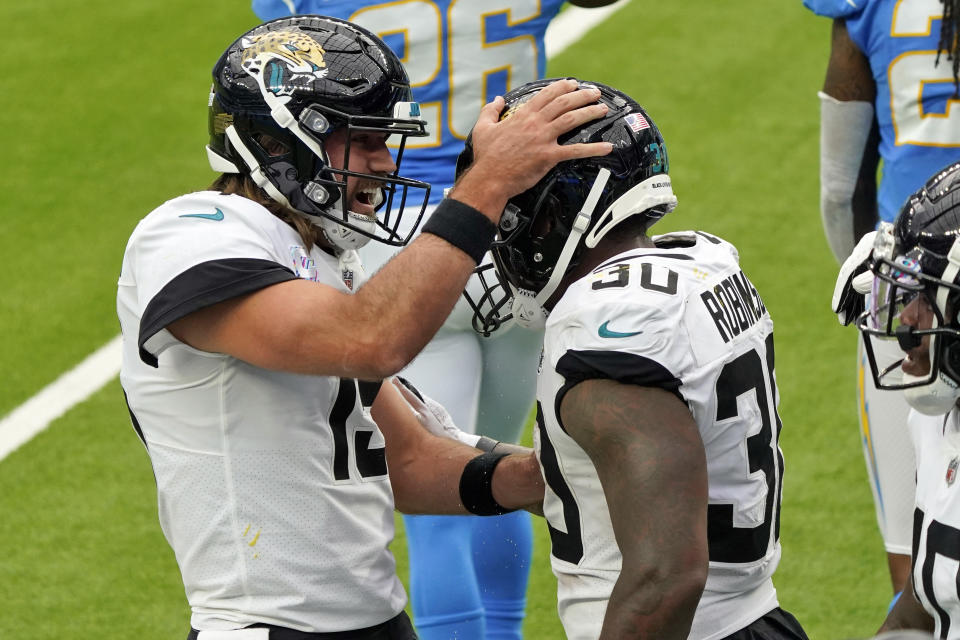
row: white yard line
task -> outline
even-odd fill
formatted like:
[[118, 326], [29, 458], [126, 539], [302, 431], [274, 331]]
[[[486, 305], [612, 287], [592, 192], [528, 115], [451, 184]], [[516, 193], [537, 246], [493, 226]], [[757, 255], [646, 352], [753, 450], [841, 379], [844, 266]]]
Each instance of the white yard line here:
[[588, 9], [570, 6], [556, 17], [548, 26], [545, 37], [546, 56], [550, 58], [560, 53], [583, 36], [587, 32], [614, 13], [628, 4], [630, 0], [621, 0], [603, 8]]
[[[99, 390], [119, 373], [121, 357], [121, 337], [116, 337], [0, 420], [0, 461], [44, 429], [52, 422]], [[545, 38], [546, 53], [548, 58], [560, 53], [583, 36], [588, 31], [631, 1], [621, 0], [606, 7], [595, 9], [585, 9], [571, 6], [559, 14], [548, 27]]]
[[91, 396], [119, 373], [121, 357], [121, 339], [119, 335], [90, 355], [74, 368], [62, 375], [27, 401], [18, 407], [0, 421], [0, 460], [29, 440], [70, 409]]

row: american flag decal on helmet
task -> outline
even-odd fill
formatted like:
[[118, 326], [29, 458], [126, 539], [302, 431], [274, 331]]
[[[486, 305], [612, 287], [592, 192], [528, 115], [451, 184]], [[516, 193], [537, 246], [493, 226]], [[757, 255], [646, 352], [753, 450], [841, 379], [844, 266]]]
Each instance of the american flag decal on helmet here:
[[641, 113], [632, 113], [625, 116], [624, 119], [626, 123], [634, 132], [638, 132], [644, 129], [648, 129], [650, 126], [648, 122]]

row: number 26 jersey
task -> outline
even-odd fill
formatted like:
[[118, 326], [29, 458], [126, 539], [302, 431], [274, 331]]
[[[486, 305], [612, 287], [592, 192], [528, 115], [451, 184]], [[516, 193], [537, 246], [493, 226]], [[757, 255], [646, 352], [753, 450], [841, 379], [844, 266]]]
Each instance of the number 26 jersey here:
[[402, 159], [404, 174], [432, 184], [430, 199], [434, 205], [442, 199], [444, 189], [453, 185], [457, 158], [482, 106], [494, 97], [543, 76], [546, 63], [544, 39], [548, 23], [559, 11], [564, 0], [252, 0], [253, 10], [262, 20], [296, 14], [314, 13], [349, 20], [375, 33], [400, 57], [408, 74], [413, 94], [427, 123], [428, 137], [408, 140]]
[[783, 463], [778, 444], [780, 425], [774, 370], [773, 323], [755, 288], [739, 267], [737, 250], [726, 241], [697, 231], [655, 236], [656, 247], [635, 249], [615, 256], [569, 287], [548, 318], [538, 386], [538, 422], [535, 443], [547, 483], [544, 510], [553, 541], [551, 563], [558, 580], [558, 608], [569, 639], [585, 640], [598, 637], [608, 599], [622, 565], [602, 487], [590, 458], [562, 428], [555, 413], [565, 390], [580, 381], [599, 378], [661, 388], [677, 394], [691, 410], [706, 450], [709, 484], [708, 535], [710, 564], [707, 582], [694, 619], [690, 640], [725, 638], [778, 606], [771, 577], [779, 561], [779, 503]]

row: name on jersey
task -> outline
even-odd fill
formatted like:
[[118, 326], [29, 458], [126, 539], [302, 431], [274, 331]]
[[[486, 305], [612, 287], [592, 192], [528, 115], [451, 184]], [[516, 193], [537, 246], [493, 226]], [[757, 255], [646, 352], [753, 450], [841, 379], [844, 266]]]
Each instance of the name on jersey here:
[[701, 293], [701, 299], [714, 323], [719, 334], [725, 343], [757, 323], [766, 313], [766, 309], [756, 289], [742, 271], [738, 272], [722, 280], [710, 290]]

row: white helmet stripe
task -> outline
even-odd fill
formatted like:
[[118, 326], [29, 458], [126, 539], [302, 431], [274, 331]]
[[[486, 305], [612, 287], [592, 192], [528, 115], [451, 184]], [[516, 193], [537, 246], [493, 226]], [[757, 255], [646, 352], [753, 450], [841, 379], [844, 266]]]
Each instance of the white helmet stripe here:
[[234, 148], [247, 165], [250, 170], [250, 175], [256, 184], [265, 191], [277, 202], [292, 209], [292, 207], [287, 199], [269, 180], [264, 174], [257, 160], [243, 142], [239, 134], [232, 124], [225, 129], [225, 134]]
[[547, 314], [543, 306], [557, 288], [565, 274], [573, 254], [581, 238], [588, 228], [595, 208], [611, 174], [607, 168], [601, 168], [574, 222], [571, 232], [568, 236], [558, 259], [545, 286], [534, 296], [516, 289], [511, 285], [513, 295], [512, 312], [517, 322], [526, 328], [537, 329], [543, 326]]
[[666, 174], [656, 174], [633, 186], [608, 207], [606, 211], [600, 216], [597, 223], [586, 237], [585, 242], [586, 247], [591, 249], [596, 247], [600, 240], [615, 226], [632, 215], [642, 212], [659, 205], [667, 205], [667, 212], [673, 211], [677, 204], [677, 199], [673, 191], [670, 177]]

